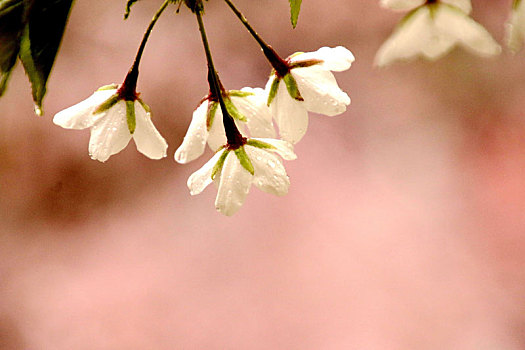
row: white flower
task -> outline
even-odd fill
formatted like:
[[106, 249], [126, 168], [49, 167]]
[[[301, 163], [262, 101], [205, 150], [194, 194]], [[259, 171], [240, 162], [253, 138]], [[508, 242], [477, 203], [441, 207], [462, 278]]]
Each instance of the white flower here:
[[333, 117], [346, 111], [346, 106], [350, 104], [350, 97], [339, 88], [332, 71], [343, 71], [349, 69], [355, 59], [352, 53], [342, 46], [332, 48], [324, 47], [314, 52], [297, 53], [287, 58], [286, 62], [290, 69], [286, 76], [278, 76], [276, 72], [273, 72], [266, 86], [269, 95], [268, 102], [279, 129], [281, 138], [292, 143], [296, 143], [305, 135], [308, 124], [308, 111]]
[[130, 139], [134, 139], [138, 151], [153, 159], [159, 159], [166, 156], [167, 144], [165, 140], [156, 129], [152, 122], [149, 107], [139, 99], [132, 101], [125, 101], [117, 95], [118, 85], [109, 85], [98, 90], [87, 99], [56, 114], [53, 119], [54, 123], [64, 128], [73, 129], [80, 129], [91, 128], [91, 135], [89, 145], [89, 153], [92, 158], [103, 162], [107, 160], [110, 156], [119, 152], [129, 143]]
[[380, 48], [375, 59], [375, 64], [379, 66], [385, 66], [399, 59], [407, 60], [420, 55], [432, 60], [438, 59], [446, 54], [456, 45], [461, 45], [475, 53], [484, 56], [496, 55], [501, 52], [501, 48], [483, 26], [474, 21], [469, 15], [471, 8], [470, 0], [436, 0], [431, 2], [422, 0], [381, 0], [383, 5], [395, 9], [414, 9], [404, 17], [390, 38]]
[[[380, 0], [380, 4], [384, 7], [389, 8], [393, 10], [400, 10], [405, 11], [414, 9], [428, 2], [425, 0]], [[437, 0], [437, 2], [454, 6], [460, 9], [467, 14], [471, 14], [470, 13], [472, 9], [470, 0]]]
[[518, 52], [522, 47], [523, 43], [525, 40], [525, 3], [521, 0], [514, 0], [511, 15], [507, 23], [507, 44], [513, 52]]
[[276, 154], [280, 155], [284, 160], [292, 160], [296, 158], [292, 145], [285, 141], [281, 140], [260, 138], [256, 139], [252, 138], [247, 140], [245, 144], [234, 150], [227, 148], [219, 150], [205, 165], [190, 176], [187, 183], [191, 195], [196, 195], [200, 193], [214, 180], [218, 183], [218, 191], [215, 203], [217, 210], [226, 216], [231, 216], [242, 206], [249, 191], [252, 183], [262, 191], [280, 196], [285, 195], [288, 191], [290, 182], [281, 160]]
[[[218, 101], [212, 101], [209, 97], [204, 99], [194, 112], [190, 125], [182, 143], [175, 153], [175, 160], [180, 163], [187, 163], [199, 157], [204, 151], [206, 142], [214, 152], [227, 142], [222, 119], [223, 115]], [[260, 88], [253, 89], [246, 87], [239, 91], [233, 90], [228, 91], [223, 97], [229, 113], [234, 119], [236, 124], [243, 136], [270, 138], [275, 138], [275, 130], [273, 126], [271, 112], [266, 104], [267, 98], [266, 92]], [[249, 130], [249, 136], [246, 129], [246, 125]]]

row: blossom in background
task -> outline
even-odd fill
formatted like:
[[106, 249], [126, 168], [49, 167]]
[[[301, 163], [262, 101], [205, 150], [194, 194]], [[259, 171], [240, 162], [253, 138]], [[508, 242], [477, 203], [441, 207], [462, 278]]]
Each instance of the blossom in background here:
[[[426, 3], [430, 3], [432, 1], [422, 0], [380, 0], [381, 6], [395, 10], [405, 11], [412, 10]], [[470, 0], [436, 0], [432, 2], [439, 2], [453, 6], [457, 7], [467, 14], [468, 14], [472, 11], [471, 2]]]
[[91, 135], [89, 145], [89, 153], [92, 158], [103, 162], [107, 160], [110, 156], [119, 152], [129, 143], [130, 139], [134, 139], [138, 151], [153, 159], [159, 159], [166, 156], [167, 144], [165, 140], [160, 134], [152, 123], [149, 107], [138, 98], [133, 101], [127, 101], [120, 97], [118, 87], [115, 83], [101, 88], [85, 100], [56, 114], [53, 119], [54, 123], [64, 128], [73, 129], [80, 129], [91, 128]]
[[332, 48], [324, 47], [314, 52], [300, 53], [293, 54], [285, 60], [290, 72], [283, 76], [279, 76], [274, 70], [266, 86], [268, 94], [268, 104], [271, 108], [272, 114], [278, 126], [281, 138], [292, 143], [296, 143], [305, 135], [308, 124], [308, 111], [333, 117], [346, 111], [346, 106], [350, 104], [350, 97], [339, 88], [332, 71], [343, 71], [349, 69], [355, 59], [352, 53], [342, 46]]
[[229, 216], [233, 215], [242, 206], [249, 191], [252, 183], [262, 191], [280, 196], [285, 195], [288, 191], [290, 182], [281, 160], [277, 155], [286, 160], [292, 160], [296, 158], [292, 145], [286, 141], [273, 139], [259, 138], [246, 139], [245, 144], [235, 149], [231, 149], [226, 146], [218, 151], [206, 164], [190, 176], [187, 183], [191, 195], [196, 195], [200, 193], [214, 180], [218, 185], [218, 191], [215, 203], [217, 210], [223, 214]]
[[382, 0], [381, 5], [396, 10], [413, 10], [404, 17], [391, 36], [381, 47], [376, 54], [375, 65], [384, 66], [400, 59], [407, 60], [421, 55], [430, 60], [435, 60], [445, 55], [456, 45], [461, 45], [473, 52], [483, 56], [497, 55], [501, 52], [501, 48], [483, 26], [474, 21], [469, 15], [471, 8], [470, 0]]
[[513, 52], [518, 52], [522, 47], [523, 43], [525, 40], [525, 3], [521, 0], [514, 0], [511, 14], [510, 18], [507, 23], [507, 44]]
[[[190, 125], [182, 143], [175, 153], [175, 160], [180, 163], [187, 163], [199, 157], [204, 151], [206, 142], [213, 151], [218, 150], [222, 145], [226, 144], [226, 138], [222, 119], [223, 115], [218, 101], [213, 100], [209, 97], [204, 99], [194, 112]], [[231, 90], [225, 93], [223, 97], [227, 110], [234, 119], [238, 128], [244, 136], [248, 136], [247, 128], [251, 137], [275, 138], [275, 130], [273, 126], [271, 113], [266, 103], [267, 97], [265, 90], [258, 88], [250, 88], [246, 87], [241, 90]]]

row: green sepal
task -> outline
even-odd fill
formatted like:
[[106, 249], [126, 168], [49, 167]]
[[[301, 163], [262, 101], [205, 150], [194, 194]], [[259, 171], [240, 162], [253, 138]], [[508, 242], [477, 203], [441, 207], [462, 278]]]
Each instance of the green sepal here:
[[243, 146], [240, 147], [234, 150], [236, 156], [243, 167], [244, 168], [252, 175], [254, 175], [254, 168]]
[[239, 120], [245, 122], [247, 121], [247, 119], [244, 115], [240, 113], [229, 97], [225, 96], [223, 96], [224, 103], [228, 112], [234, 119]]
[[136, 121], [135, 108], [134, 101], [128, 100], [126, 100], [126, 115], [128, 128], [130, 132], [130, 134], [133, 134], [136, 128]]
[[297, 24], [298, 18], [300, 11], [302, 0], [289, 0], [290, 6], [291, 23], [293, 27], [294, 28], [295, 28]]
[[106, 111], [115, 105], [120, 99], [119, 95], [118, 94], [114, 94], [104, 102], [97, 107], [93, 112], [93, 114], [98, 114]]
[[402, 28], [407, 22], [411, 20], [414, 15], [422, 8], [428, 5], [424, 4], [418, 7], [417, 7], [406, 14], [400, 21], [396, 26], [394, 31], [396, 31]]
[[240, 97], [242, 98], [255, 95], [253, 92], [250, 92], [238, 90], [229, 90], [228, 92], [228, 96], [233, 97]]
[[248, 139], [246, 143], [246, 145], [247, 145], [262, 149], [276, 149], [276, 147], [268, 143], [258, 140], [252, 139]]
[[144, 109], [149, 116], [151, 113], [151, 109], [145, 102], [144, 103], [142, 99], [138, 98], [137, 100], [141, 105]]
[[126, 8], [124, 16], [124, 19], [127, 19], [129, 17], [132, 5], [139, 0], [128, 0], [126, 4]]
[[289, 95], [294, 99], [298, 101], [304, 101], [304, 100], [299, 91], [297, 83], [295, 79], [290, 72], [283, 77], [283, 80], [286, 85]]
[[269, 93], [267, 103], [268, 108], [276, 96], [279, 87], [280, 79], [277, 75], [274, 75], [274, 79], [271, 85], [271, 87]]
[[209, 131], [211, 129], [216, 113], [218, 106], [218, 102], [212, 101], [211, 100], [208, 104], [207, 118], [206, 121], [207, 130]]
[[[430, 3], [425, 6], [427, 6], [429, 10], [430, 17], [433, 21], [435, 18], [435, 16], [440, 5], [440, 4], [436, 2], [437, 3]], [[456, 8], [455, 6], [452, 8]], [[463, 13], [462, 10], [461, 13]]]
[[103, 91], [116, 89], [118, 88], [118, 84], [107, 84], [109, 85], [105, 85], [97, 89], [97, 91]]
[[513, 0], [512, 7], [513, 10], [517, 10], [517, 9], [520, 4], [522, 0]]
[[214, 166], [212, 170], [211, 177], [212, 180], [214, 180], [217, 174], [221, 172], [226, 158], [229, 152], [229, 150], [225, 149], [221, 152], [223, 152], [219, 158], [217, 162]]
[[313, 59], [310, 60], [300, 61], [289, 64], [291, 69], [296, 68], [305, 68], [310, 67], [317, 64], [323, 63], [323, 60]]

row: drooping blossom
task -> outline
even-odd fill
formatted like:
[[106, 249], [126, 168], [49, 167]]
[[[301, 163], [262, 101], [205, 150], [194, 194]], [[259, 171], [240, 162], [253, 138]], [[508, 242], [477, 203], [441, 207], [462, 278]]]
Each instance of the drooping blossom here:
[[461, 46], [476, 54], [483, 56], [492, 56], [501, 53], [501, 48], [483, 26], [472, 19], [469, 15], [471, 11], [471, 5], [470, 0], [382, 0], [381, 5], [396, 10], [411, 10], [401, 21], [394, 32], [380, 48], [376, 55], [375, 64], [379, 66], [385, 66], [397, 60], [408, 60], [420, 56], [433, 60], [439, 59], [457, 45]]
[[187, 183], [191, 195], [196, 195], [202, 192], [208, 185], [214, 181], [218, 184], [218, 191], [215, 202], [216, 209], [224, 215], [230, 216], [237, 212], [243, 204], [252, 184], [265, 192], [281, 196], [287, 194], [290, 182], [281, 159], [277, 155], [286, 160], [292, 160], [296, 158], [292, 145], [286, 141], [273, 139], [259, 138], [244, 139], [244, 144], [234, 149], [227, 146], [218, 150], [212, 158], [202, 167], [190, 176]]
[[119, 94], [119, 85], [113, 84], [101, 88], [93, 93], [89, 98], [56, 114], [53, 119], [54, 123], [64, 128], [71, 129], [81, 129], [90, 128], [91, 134], [89, 145], [89, 153], [91, 158], [104, 162], [111, 156], [123, 150], [133, 137], [138, 151], [152, 159], [159, 159], [166, 156], [167, 144], [165, 140], [156, 129], [151, 120], [150, 108], [138, 97], [134, 100], [125, 100]]
[[308, 111], [329, 116], [333, 116], [343, 113], [350, 102], [350, 98], [338, 85], [332, 71], [343, 71], [349, 69], [355, 59], [352, 53], [341, 45], [334, 48], [324, 47], [314, 52], [300, 53], [293, 54], [284, 61], [288, 69], [284, 74], [273, 70], [266, 87], [268, 94], [268, 102], [277, 125], [282, 139], [292, 143], [296, 143], [305, 135], [308, 125]]
[[[192, 120], [182, 143], [175, 153], [175, 160], [180, 163], [187, 163], [199, 157], [204, 151], [206, 142], [214, 152], [227, 142], [222, 119], [223, 115], [218, 99], [209, 96], [204, 99], [193, 113]], [[238, 128], [244, 136], [271, 138], [275, 138], [275, 130], [273, 126], [271, 113], [266, 103], [267, 97], [266, 92], [260, 88], [250, 88], [246, 87], [240, 90], [232, 90], [223, 92], [223, 97], [227, 110], [234, 119]]]

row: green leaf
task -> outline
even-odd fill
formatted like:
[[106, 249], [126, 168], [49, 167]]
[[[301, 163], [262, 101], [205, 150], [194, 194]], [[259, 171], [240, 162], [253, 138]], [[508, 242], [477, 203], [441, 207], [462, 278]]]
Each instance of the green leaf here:
[[35, 110], [40, 110], [43, 98], [46, 92], [46, 85], [61, 42], [73, 0], [23, 0], [27, 17], [20, 43], [20, 51], [19, 55], [32, 86], [33, 99], [36, 105]]
[[298, 18], [300, 11], [302, 0], [289, 0], [290, 5], [291, 21], [293, 28], [295, 28], [297, 24]]
[[5, 91], [10, 74], [16, 62], [20, 47], [20, 37], [24, 27], [23, 19], [24, 9], [24, 5], [22, 0], [0, 0], [0, 96], [2, 96]]
[[126, 4], [126, 8], [124, 16], [124, 19], [127, 19], [129, 17], [132, 5], [139, 0], [128, 0]]
[[254, 168], [249, 157], [248, 156], [243, 146], [240, 147], [234, 150], [235, 154], [243, 167], [244, 168], [252, 175], [254, 175]]

